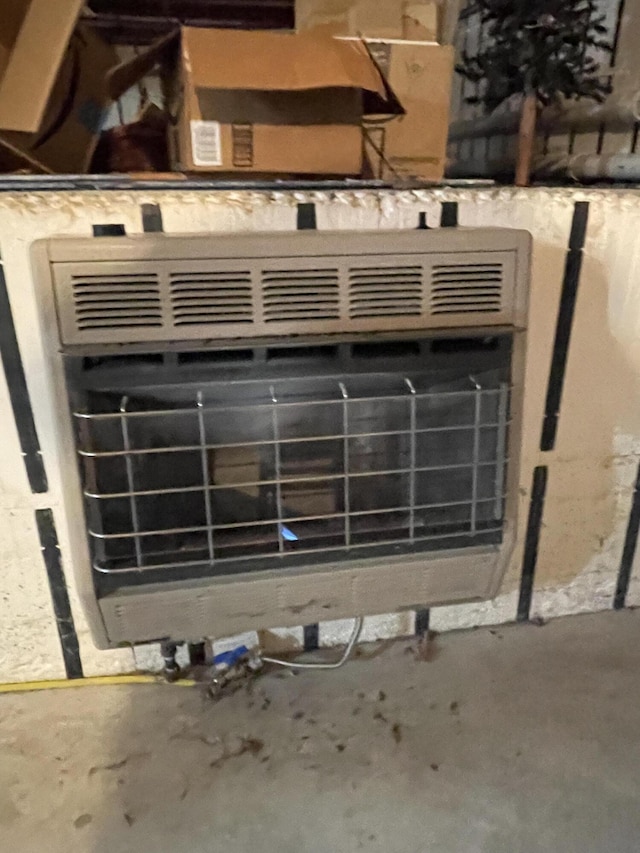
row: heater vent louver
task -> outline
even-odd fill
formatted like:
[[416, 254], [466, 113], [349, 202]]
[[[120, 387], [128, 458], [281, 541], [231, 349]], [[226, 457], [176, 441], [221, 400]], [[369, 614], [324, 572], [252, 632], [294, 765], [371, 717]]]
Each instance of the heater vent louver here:
[[75, 275], [71, 278], [75, 319], [78, 330], [83, 331], [127, 328], [131, 329], [161, 327], [162, 323], [162, 309], [157, 275], [150, 273], [137, 274]]
[[251, 323], [253, 319], [253, 304], [251, 274], [249, 270], [237, 271], [193, 272], [178, 272], [170, 274], [171, 309], [174, 326], [196, 325], [210, 323], [218, 325], [229, 323]]
[[386, 269], [378, 267], [352, 267], [349, 272], [349, 316], [353, 319], [385, 317], [420, 316], [422, 312], [423, 281], [422, 265], [399, 266]]
[[67, 241], [52, 241], [51, 271], [62, 344], [75, 346], [124, 345], [151, 342], [207, 341], [321, 334], [353, 334], [513, 324], [525, 309], [513, 231], [436, 229], [426, 232], [402, 230], [363, 235], [311, 232], [253, 235], [145, 236], [141, 238], [109, 238], [109, 246], [96, 240], [73, 241], [73, 251], [67, 251]]
[[502, 307], [503, 275], [503, 266], [499, 263], [480, 263], [474, 264], [455, 263], [434, 265], [432, 271], [430, 308], [432, 315], [499, 312]]
[[334, 267], [287, 269], [275, 269], [263, 270], [261, 278], [262, 286], [264, 320], [268, 323], [278, 322], [332, 320], [340, 318], [340, 294], [338, 269]]

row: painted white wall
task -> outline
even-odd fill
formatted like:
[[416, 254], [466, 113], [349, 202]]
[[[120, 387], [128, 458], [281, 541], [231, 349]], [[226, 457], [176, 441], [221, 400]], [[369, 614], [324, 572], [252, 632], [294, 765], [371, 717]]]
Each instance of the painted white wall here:
[[[529, 348], [525, 386], [525, 430], [521, 464], [519, 542], [500, 594], [494, 602], [433, 609], [432, 628], [441, 630], [508, 621], [514, 618], [532, 471], [536, 464], [549, 464], [549, 481], [532, 612], [546, 617], [611, 607], [640, 451], [640, 252], [635, 241], [640, 229], [640, 194], [635, 192], [506, 189], [475, 191], [293, 193], [217, 192], [79, 192], [0, 195], [0, 250], [50, 487], [49, 494], [32, 496], [26, 479], [4, 377], [0, 371], [0, 682], [65, 676], [33, 514], [35, 508], [51, 506], [54, 511], [86, 675], [159, 667], [158, 649], [154, 646], [99, 652], [94, 649], [74, 589], [67, 536], [68, 520], [60, 477], [61, 461], [53, 432], [56, 406], [48, 378], [29, 259], [29, 245], [36, 239], [57, 234], [90, 234], [92, 223], [122, 222], [130, 234], [141, 231], [140, 203], [160, 203], [167, 232], [294, 230], [297, 201], [315, 201], [319, 229], [413, 228], [421, 211], [426, 211], [429, 225], [437, 226], [441, 200], [458, 200], [460, 224], [527, 228], [534, 236]], [[556, 449], [546, 455], [539, 452], [540, 430], [565, 256], [574, 200], [591, 201], [586, 247]], [[364, 637], [371, 639], [411, 633], [413, 621], [411, 613], [367, 618]], [[321, 624], [320, 637], [323, 646], [341, 642], [350, 631], [350, 622]], [[630, 603], [640, 602], [640, 562], [637, 558], [630, 590]], [[301, 640], [301, 629], [274, 632], [284, 645]]]

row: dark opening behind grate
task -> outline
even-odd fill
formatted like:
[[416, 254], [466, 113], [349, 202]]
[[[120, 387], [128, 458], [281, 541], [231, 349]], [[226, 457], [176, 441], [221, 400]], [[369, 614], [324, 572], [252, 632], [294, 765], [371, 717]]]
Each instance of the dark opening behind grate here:
[[91, 547], [98, 586], [103, 591], [141, 582], [233, 573], [381, 555], [418, 552], [500, 542], [502, 529], [507, 429], [509, 418], [509, 341], [503, 337], [495, 347], [463, 348], [461, 352], [433, 352], [429, 346], [389, 342], [389, 362], [363, 358], [354, 345], [341, 360], [300, 358], [268, 360], [258, 350], [253, 360], [227, 363], [190, 358], [159, 366], [150, 382], [148, 366], [137, 382], [134, 362], [126, 385], [93, 367], [87, 387], [79, 393], [75, 417]]

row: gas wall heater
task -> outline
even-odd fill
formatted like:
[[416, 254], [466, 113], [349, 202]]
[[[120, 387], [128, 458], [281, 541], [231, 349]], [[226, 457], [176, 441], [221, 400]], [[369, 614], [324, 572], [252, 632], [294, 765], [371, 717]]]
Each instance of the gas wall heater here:
[[529, 234], [516, 230], [446, 229], [363, 233], [298, 232], [273, 234], [59, 238], [37, 243], [34, 249], [46, 333], [61, 401], [59, 439], [72, 464], [63, 466], [73, 563], [82, 600], [98, 647], [166, 638], [195, 641], [248, 629], [291, 625], [494, 596], [514, 544], [529, 262]]

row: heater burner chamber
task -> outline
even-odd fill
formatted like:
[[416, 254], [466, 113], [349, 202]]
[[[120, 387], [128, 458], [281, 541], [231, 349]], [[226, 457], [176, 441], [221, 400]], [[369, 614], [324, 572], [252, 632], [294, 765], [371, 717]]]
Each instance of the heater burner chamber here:
[[[388, 342], [368, 348], [369, 357], [358, 357], [358, 345], [317, 348], [306, 358], [281, 350], [253, 351], [222, 379], [188, 380], [191, 369], [182, 367], [183, 382], [175, 383], [175, 368], [159, 365], [154, 382], [111, 390], [108, 383], [109, 365], [87, 370], [87, 376], [105, 387], [77, 393], [84, 406], [74, 413], [93, 567], [102, 591], [137, 583], [234, 574], [375, 556], [404, 554], [501, 542], [509, 407], [509, 338], [466, 339], [467, 355], [432, 352], [430, 341]], [[416, 353], [393, 361], [399, 346]], [[136, 369], [136, 357], [129, 360], [130, 376]], [[215, 351], [206, 355], [215, 364]]]

